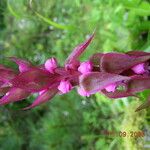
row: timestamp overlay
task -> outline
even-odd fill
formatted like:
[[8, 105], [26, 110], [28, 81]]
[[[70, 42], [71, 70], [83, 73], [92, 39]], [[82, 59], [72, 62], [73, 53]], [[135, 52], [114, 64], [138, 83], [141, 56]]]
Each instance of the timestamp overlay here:
[[145, 136], [145, 135], [144, 131], [115, 131], [103, 130], [102, 132], [101, 130], [101, 135], [107, 136], [110, 137], [117, 137], [126, 138], [124, 137], [131, 138], [144, 138]]

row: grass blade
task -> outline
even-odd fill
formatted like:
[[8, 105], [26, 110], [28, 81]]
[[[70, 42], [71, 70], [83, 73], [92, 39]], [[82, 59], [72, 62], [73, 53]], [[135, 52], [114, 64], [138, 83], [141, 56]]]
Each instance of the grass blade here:
[[72, 26], [68, 26], [62, 25], [52, 21], [50, 18], [47, 18], [43, 16], [37, 12], [35, 12], [37, 16], [45, 22], [48, 23], [48, 24], [53, 26], [59, 29], [68, 30], [73, 29], [73, 27]]
[[9, 2], [9, 0], [7, 2], [7, 6], [9, 11], [14, 17], [19, 18], [21, 17], [16, 13], [12, 7]]

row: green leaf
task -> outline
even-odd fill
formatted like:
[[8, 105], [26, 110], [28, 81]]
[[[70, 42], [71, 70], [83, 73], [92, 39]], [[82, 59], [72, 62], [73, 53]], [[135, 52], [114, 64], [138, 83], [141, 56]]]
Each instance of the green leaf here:
[[14, 10], [10, 4], [9, 0], [7, 1], [7, 5], [8, 9], [13, 16], [17, 18], [21, 18], [20, 17]]
[[135, 7], [127, 6], [126, 8], [131, 10], [132, 11], [137, 15], [142, 16], [149, 16], [150, 14], [150, 4], [147, 2], [142, 2], [140, 6], [139, 4], [139, 7]]
[[62, 25], [52, 21], [50, 18], [47, 18], [43, 16], [37, 12], [35, 12], [36, 15], [45, 22], [48, 23], [48, 24], [53, 26], [59, 29], [68, 30], [73, 29], [73, 27], [71, 26]]

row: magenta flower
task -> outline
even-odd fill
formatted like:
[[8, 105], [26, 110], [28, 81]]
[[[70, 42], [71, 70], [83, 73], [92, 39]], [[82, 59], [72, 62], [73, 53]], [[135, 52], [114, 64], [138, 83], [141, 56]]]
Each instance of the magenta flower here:
[[117, 85], [114, 83], [112, 84], [111, 84], [105, 87], [105, 90], [108, 92], [114, 92], [116, 89]]
[[140, 64], [139, 64], [131, 68], [136, 74], [141, 74], [145, 73], [145, 70], [144, 65], [146, 64], [142, 63]]
[[70, 82], [68, 81], [63, 80], [61, 81], [60, 82], [60, 83], [58, 87], [58, 90], [62, 92], [64, 94], [69, 92], [72, 88], [72, 86]]
[[[60, 93], [64, 94], [69, 92], [75, 87], [77, 87], [77, 91], [79, 95], [88, 97], [92, 94], [99, 93], [105, 94], [108, 98], [119, 98], [132, 96], [136, 97], [136, 93], [143, 91], [146, 89], [150, 89], [150, 53], [139, 51], [131, 51], [125, 54], [121, 53], [97, 53], [92, 55], [89, 60], [84, 62], [80, 62], [79, 57], [85, 50], [88, 46], [94, 37], [94, 33], [84, 42], [76, 47], [66, 60], [64, 66], [59, 66], [56, 59], [52, 58], [48, 59], [45, 63], [39, 66], [34, 66], [29, 62], [25, 60], [19, 59], [15, 57], [10, 57], [11, 60], [15, 62], [18, 66], [19, 72], [13, 70], [0, 65], [0, 96], [3, 96], [0, 100], [0, 105], [3, 105], [18, 101], [25, 99], [32, 94], [38, 93], [38, 96], [32, 104], [23, 110], [33, 108], [52, 99], [55, 95]], [[140, 110], [149, 106], [150, 103], [146, 103], [142, 105], [136, 110]], [[119, 89], [120, 86], [124, 88]]]
[[57, 62], [56, 58], [51, 58], [47, 60], [44, 65], [45, 65], [45, 69], [49, 71], [50, 73], [54, 73], [54, 70], [57, 68], [58, 64], [57, 66]]
[[15, 62], [18, 66], [19, 72], [21, 73], [27, 71], [34, 66], [28, 61], [24, 60], [14, 57], [10, 57], [11, 60]]
[[87, 62], [82, 62], [78, 68], [78, 71], [82, 73], [83, 74], [87, 73], [92, 71], [92, 63], [89, 61], [85, 61]]

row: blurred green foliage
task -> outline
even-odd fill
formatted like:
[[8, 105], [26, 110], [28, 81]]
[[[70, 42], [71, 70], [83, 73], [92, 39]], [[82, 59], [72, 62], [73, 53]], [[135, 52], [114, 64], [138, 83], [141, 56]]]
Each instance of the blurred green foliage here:
[[[53, 56], [58, 58], [60, 66], [75, 46], [83, 41], [96, 28], [96, 37], [80, 60], [84, 60], [88, 59], [90, 55], [96, 52], [110, 52], [115, 51], [122, 52], [126, 52], [130, 50], [141, 50], [150, 52], [150, 0], [76, 0], [72, 1], [68, 0], [15, 0], [0, 0], [0, 62], [10, 67], [17, 68], [15, 64], [7, 60], [6, 57], [11, 56], [15, 56], [29, 60], [36, 64], [41, 64], [48, 58]], [[34, 100], [35, 96], [33, 96], [24, 101], [8, 105], [0, 108], [0, 149], [5, 150], [79, 150], [138, 150], [150, 147], [148, 139], [150, 130], [149, 124], [150, 120], [150, 110], [145, 110], [135, 113], [134, 111], [147, 97], [149, 91], [140, 93], [141, 101], [134, 98], [115, 100], [111, 100], [99, 94], [88, 98], [80, 97], [74, 89], [69, 94], [56, 96], [51, 102], [42, 105], [34, 109], [27, 111], [21, 111], [20, 109], [28, 105]], [[118, 134], [120, 131], [130, 133], [130, 131], [145, 131], [145, 138], [134, 138], [105, 135], [103, 131], [113, 131]]]

